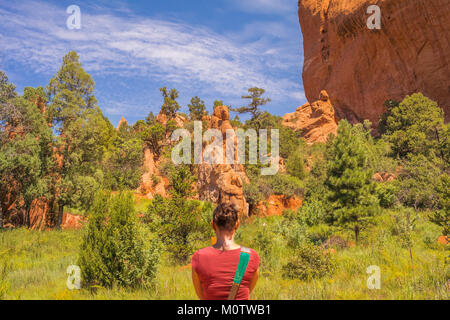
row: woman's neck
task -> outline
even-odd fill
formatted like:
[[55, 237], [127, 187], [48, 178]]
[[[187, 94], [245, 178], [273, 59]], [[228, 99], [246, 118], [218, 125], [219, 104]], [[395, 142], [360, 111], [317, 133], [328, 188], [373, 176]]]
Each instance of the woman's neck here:
[[241, 247], [235, 243], [234, 238], [234, 233], [233, 235], [221, 233], [216, 233], [216, 237], [217, 239], [216, 243], [213, 247], [220, 250], [227, 251], [237, 249]]

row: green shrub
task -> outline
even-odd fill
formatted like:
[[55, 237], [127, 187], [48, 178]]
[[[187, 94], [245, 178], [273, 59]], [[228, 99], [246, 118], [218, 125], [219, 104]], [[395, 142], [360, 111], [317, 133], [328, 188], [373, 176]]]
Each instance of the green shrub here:
[[158, 242], [150, 240], [144, 229], [138, 226], [137, 219], [131, 194], [121, 193], [115, 196], [110, 196], [103, 193], [98, 193], [95, 198], [89, 219], [88, 230], [84, 237], [78, 259], [78, 263], [81, 268], [83, 285], [88, 286], [100, 286], [109, 288], [114, 286], [129, 287], [134, 287], [142, 285], [149, 285], [155, 277], [159, 258]]
[[254, 215], [253, 209], [259, 202], [266, 199], [271, 195], [284, 195], [288, 197], [291, 197], [295, 195], [300, 196], [304, 195], [304, 183], [296, 177], [285, 174], [278, 173], [278, 174], [271, 176], [261, 176], [253, 172], [254, 167], [251, 168], [247, 168], [251, 182], [244, 185], [244, 195], [250, 207], [250, 212]]
[[315, 196], [304, 202], [302, 207], [299, 210], [298, 220], [302, 224], [310, 227], [316, 225], [323, 223], [329, 220], [329, 215], [326, 209], [327, 209], [328, 204], [324, 201], [321, 200]]
[[413, 246], [413, 241], [412, 234], [415, 228], [419, 218], [418, 214], [414, 210], [410, 208], [406, 208], [398, 212], [392, 216], [392, 222], [390, 226], [390, 230], [392, 235], [398, 237], [398, 241], [403, 248], [409, 248]]
[[285, 195], [289, 197], [296, 195], [303, 195], [304, 191], [304, 185], [301, 180], [295, 177], [285, 174], [276, 174], [278, 175], [268, 176], [264, 177], [263, 180], [268, 186], [272, 190], [272, 194], [279, 195]]
[[430, 220], [434, 223], [442, 227], [443, 227], [443, 235], [450, 236], [450, 175], [446, 173], [441, 175], [440, 182], [437, 187], [437, 193], [440, 199], [439, 208], [440, 210], [431, 215]]
[[211, 204], [188, 200], [178, 197], [166, 198], [156, 195], [152, 202], [149, 206], [145, 221], [149, 223], [150, 230], [156, 233], [165, 245], [171, 257], [176, 263], [186, 264], [195, 250], [195, 245], [196, 241], [205, 241], [209, 239], [212, 234], [210, 223], [213, 209]]
[[394, 183], [384, 182], [386, 183], [380, 183], [376, 185], [376, 193], [378, 197], [379, 201], [381, 207], [386, 208], [393, 208], [398, 202], [397, 194], [399, 190], [398, 189], [397, 185]]
[[319, 246], [316, 246], [310, 243], [305, 243], [295, 250], [295, 254], [291, 257], [289, 261], [282, 269], [283, 278], [290, 279], [308, 280], [321, 278], [332, 274], [334, 270], [334, 262], [330, 254], [324, 252], [323, 248]]
[[307, 236], [305, 227], [303, 225], [296, 222], [293, 222], [292, 226], [289, 230], [287, 236], [287, 243], [289, 247], [293, 248], [297, 248], [301, 246], [306, 240], [307, 242]]
[[388, 111], [388, 115], [384, 116], [382, 127], [384, 133], [383, 138], [390, 142], [394, 156], [405, 157], [409, 154], [424, 155], [431, 158], [440, 154], [440, 141], [444, 135], [444, 113], [437, 103], [431, 100], [420, 93], [415, 93], [407, 97], [400, 103], [392, 103]]
[[280, 260], [283, 255], [283, 247], [285, 247], [285, 241], [281, 234], [277, 233], [271, 228], [263, 228], [258, 231], [254, 240], [254, 244], [257, 251], [260, 255], [261, 259], [261, 271], [273, 271], [279, 269], [280, 265]]
[[172, 188], [171, 192], [173, 196], [183, 198], [187, 198], [193, 194], [192, 188], [192, 184], [195, 182], [195, 178], [192, 174], [187, 165], [180, 165], [173, 168], [170, 174], [170, 183]]
[[307, 229], [307, 238], [313, 243], [319, 245], [326, 241], [332, 234], [333, 233], [332, 229], [333, 228], [326, 224], [320, 224]]
[[306, 177], [305, 162], [303, 156], [297, 152], [293, 153], [295, 154], [290, 155], [288, 159], [287, 160], [286, 167], [287, 173], [299, 179], [303, 179]]
[[283, 220], [288, 223], [290, 224], [294, 222], [298, 219], [298, 211], [293, 210], [289, 209], [285, 209], [282, 214]]
[[244, 196], [246, 200], [249, 205], [249, 211], [253, 214], [258, 213], [254, 212], [253, 213], [253, 208], [261, 201], [262, 201], [264, 196], [260, 189], [259, 185], [254, 183], [250, 183], [248, 184], [244, 184], [243, 189]]
[[422, 209], [429, 209], [434, 210], [442, 207], [442, 201], [445, 197], [445, 193], [449, 190], [445, 187], [445, 183], [448, 187], [450, 184], [445, 182], [445, 177], [448, 177], [444, 170], [445, 165], [442, 160], [438, 158], [434, 158], [422, 155], [408, 155], [403, 164], [402, 170], [397, 180], [394, 182], [398, 188], [397, 196], [400, 202], [406, 206], [413, 207], [417, 210]]

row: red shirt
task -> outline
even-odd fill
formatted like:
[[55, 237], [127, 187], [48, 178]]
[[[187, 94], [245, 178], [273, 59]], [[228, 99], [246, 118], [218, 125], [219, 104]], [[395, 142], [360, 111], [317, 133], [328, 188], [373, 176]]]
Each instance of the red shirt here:
[[[207, 247], [196, 252], [193, 256], [191, 261], [193, 270], [197, 273], [202, 284], [204, 300], [227, 300], [234, 279], [240, 256], [240, 249], [225, 251], [219, 250], [212, 247]], [[249, 289], [250, 283], [255, 273], [259, 269], [260, 258], [254, 250], [251, 249], [250, 259], [239, 290], [235, 300], [249, 300]]]

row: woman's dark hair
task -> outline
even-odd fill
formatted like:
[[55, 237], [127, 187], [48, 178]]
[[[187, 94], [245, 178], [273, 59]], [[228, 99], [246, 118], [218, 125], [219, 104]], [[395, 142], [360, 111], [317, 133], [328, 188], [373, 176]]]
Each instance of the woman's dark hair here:
[[234, 205], [222, 203], [218, 205], [214, 211], [213, 216], [213, 220], [217, 227], [223, 230], [232, 231], [235, 227], [238, 220], [238, 210]]

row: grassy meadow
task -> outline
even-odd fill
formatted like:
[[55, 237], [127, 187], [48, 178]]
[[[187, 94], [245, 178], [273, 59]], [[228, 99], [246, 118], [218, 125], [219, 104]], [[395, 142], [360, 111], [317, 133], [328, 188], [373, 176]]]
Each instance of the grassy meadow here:
[[[288, 246], [288, 239], [292, 237], [291, 223], [287, 217], [254, 218], [244, 222], [238, 232], [237, 237], [239, 243], [257, 250], [261, 257], [261, 276], [251, 299], [319, 299], [449, 299], [449, 246], [439, 244], [435, 241], [440, 234], [440, 228], [421, 217], [417, 221], [411, 242], [412, 261], [409, 248], [404, 246], [400, 235], [395, 232], [395, 211], [385, 211], [377, 220], [374, 225], [362, 233], [360, 243], [349, 247], [335, 250], [332, 256], [334, 267], [333, 273], [320, 279], [302, 280], [287, 280], [282, 277], [282, 267], [293, 253], [292, 249]], [[69, 265], [76, 264], [81, 241], [86, 228], [77, 230], [49, 231], [37, 232], [23, 228], [14, 230], [0, 232], [0, 299], [114, 299], [197, 299], [191, 281], [191, 266], [174, 265], [166, 254], [162, 254], [156, 278], [151, 286], [143, 288], [127, 289], [116, 288], [108, 289], [99, 287], [77, 290], [68, 290], [66, 285], [67, 277], [66, 270]], [[366, 283], [369, 276], [366, 272], [366, 268], [371, 265], [378, 265], [381, 270], [381, 288], [377, 290], [368, 290]], [[337, 231], [340, 237], [350, 240], [352, 235], [343, 231]], [[137, 207], [145, 208], [145, 202], [139, 201]], [[209, 245], [205, 242], [196, 244], [198, 248]]]

